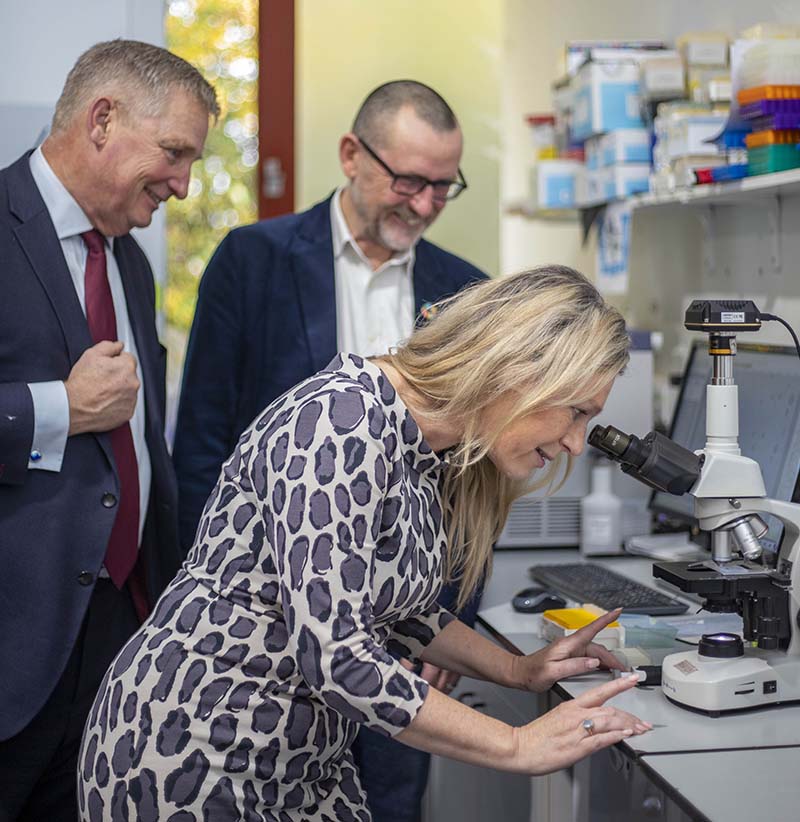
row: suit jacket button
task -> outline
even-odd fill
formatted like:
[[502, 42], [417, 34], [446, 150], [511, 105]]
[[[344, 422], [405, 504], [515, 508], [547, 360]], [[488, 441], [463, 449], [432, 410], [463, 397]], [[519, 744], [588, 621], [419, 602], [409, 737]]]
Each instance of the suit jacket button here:
[[87, 586], [91, 585], [94, 581], [94, 576], [91, 572], [83, 571], [78, 576], [78, 582], [82, 585]]
[[101, 501], [103, 506], [107, 508], [113, 508], [117, 503], [117, 499], [115, 495], [107, 491], [102, 497]]

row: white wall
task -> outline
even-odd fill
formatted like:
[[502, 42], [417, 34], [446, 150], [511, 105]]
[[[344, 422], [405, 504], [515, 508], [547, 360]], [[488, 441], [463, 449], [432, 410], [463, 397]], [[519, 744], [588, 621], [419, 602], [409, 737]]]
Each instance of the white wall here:
[[[14, 0], [0, 0], [0, 32], [4, 41], [0, 56], [0, 168], [12, 162], [34, 143], [47, 125], [67, 73], [81, 53], [96, 42], [121, 37], [146, 41], [159, 45], [164, 45], [164, 0]], [[136, 236], [145, 249], [157, 278], [164, 279], [166, 266], [166, 241], [163, 208], [155, 214], [150, 228], [136, 231]]]
[[464, 135], [462, 168], [470, 188], [457, 200], [449, 204], [425, 236], [494, 275], [499, 269], [499, 101], [503, 7], [497, 0], [297, 0], [296, 7], [296, 136], [297, 206], [304, 209], [344, 182], [338, 159], [338, 138], [348, 131], [360, 103], [379, 83], [408, 77], [430, 84], [448, 101], [460, 121]]

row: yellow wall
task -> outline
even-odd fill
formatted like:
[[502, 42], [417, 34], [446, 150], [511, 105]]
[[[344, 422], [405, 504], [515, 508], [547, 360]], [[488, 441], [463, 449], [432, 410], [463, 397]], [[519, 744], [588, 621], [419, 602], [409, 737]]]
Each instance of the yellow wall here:
[[296, 3], [297, 209], [305, 208], [325, 196], [343, 180], [338, 161], [338, 139], [348, 130], [358, 106], [371, 90], [389, 79], [415, 79], [433, 86], [449, 102], [461, 123], [466, 140], [462, 168], [470, 188], [456, 201], [449, 204], [425, 237], [469, 260], [493, 275], [499, 268], [499, 181], [500, 66], [503, 4], [497, 0], [300, 0]]

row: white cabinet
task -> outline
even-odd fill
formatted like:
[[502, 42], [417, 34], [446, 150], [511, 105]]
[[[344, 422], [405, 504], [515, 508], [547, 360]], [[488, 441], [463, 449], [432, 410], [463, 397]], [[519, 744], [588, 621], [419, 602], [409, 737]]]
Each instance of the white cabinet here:
[[[652, 822], [687, 822], [692, 818], [650, 780], [645, 767], [620, 750], [612, 747], [571, 768], [546, 776], [532, 778], [469, 765], [441, 757], [432, 757], [428, 789], [424, 798], [422, 822]], [[553, 692], [537, 695], [463, 677], [451, 695], [474, 709], [514, 726], [522, 726], [561, 701]], [[528, 583], [527, 569], [541, 551], [495, 551], [494, 573], [483, 595], [482, 610], [510, 601], [513, 594]], [[479, 625], [476, 629], [484, 636], [489, 636]]]
[[[434, 755], [432, 759], [428, 788], [423, 803], [423, 822], [520, 822], [531, 822], [532, 792], [538, 782], [524, 775], [512, 774], [466, 764]], [[537, 710], [537, 695], [499, 687], [493, 684], [463, 677], [452, 696], [479, 711], [512, 725], [522, 725], [534, 718]]]
[[[610, 747], [569, 768], [546, 777], [547, 789], [538, 789], [534, 794], [531, 822], [624, 822], [691, 822], [705, 817], [689, 814], [651, 780], [642, 764], [643, 760], [636, 760], [622, 751], [621, 747]], [[551, 693], [548, 704], [553, 707], [559, 703], [560, 699]], [[698, 766], [702, 766], [702, 760], [698, 759]]]
[[[624, 822], [689, 822], [698, 818], [682, 808], [657, 785], [653, 783], [642, 764], [613, 746], [572, 767], [547, 776], [530, 778], [465, 764], [440, 757], [432, 757], [428, 789], [424, 798], [422, 822]], [[559, 698], [551, 694], [547, 698], [503, 688], [487, 683], [464, 679], [452, 694], [477, 710], [514, 725], [520, 725], [532, 720], [538, 712], [558, 704]]]

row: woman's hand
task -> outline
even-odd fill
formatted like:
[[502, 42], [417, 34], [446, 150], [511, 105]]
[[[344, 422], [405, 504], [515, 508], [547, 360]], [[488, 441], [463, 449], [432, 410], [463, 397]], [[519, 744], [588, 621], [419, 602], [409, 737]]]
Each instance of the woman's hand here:
[[634, 674], [592, 688], [574, 699], [562, 703], [533, 722], [514, 730], [516, 737], [516, 770], [534, 775], [542, 775], [571, 765], [584, 757], [633, 735], [641, 734], [651, 729], [652, 725], [628, 713], [602, 704], [612, 697], [635, 686], [638, 679]]
[[421, 668], [417, 667], [406, 658], [399, 659], [400, 664], [408, 670], [416, 673], [433, 687], [447, 695], [456, 687], [460, 679], [460, 675], [458, 674], [428, 663], [422, 663]]
[[605, 647], [591, 642], [597, 633], [619, 617], [622, 609], [616, 609], [607, 613], [570, 635], [553, 642], [543, 649], [533, 654], [514, 658], [512, 678], [519, 688], [539, 692], [545, 691], [552, 686], [555, 681], [600, 668], [624, 670], [622, 665]]
[[460, 679], [460, 675], [442, 668], [427, 663], [423, 663], [421, 672], [418, 674], [432, 686], [448, 695], [457, 685]]

